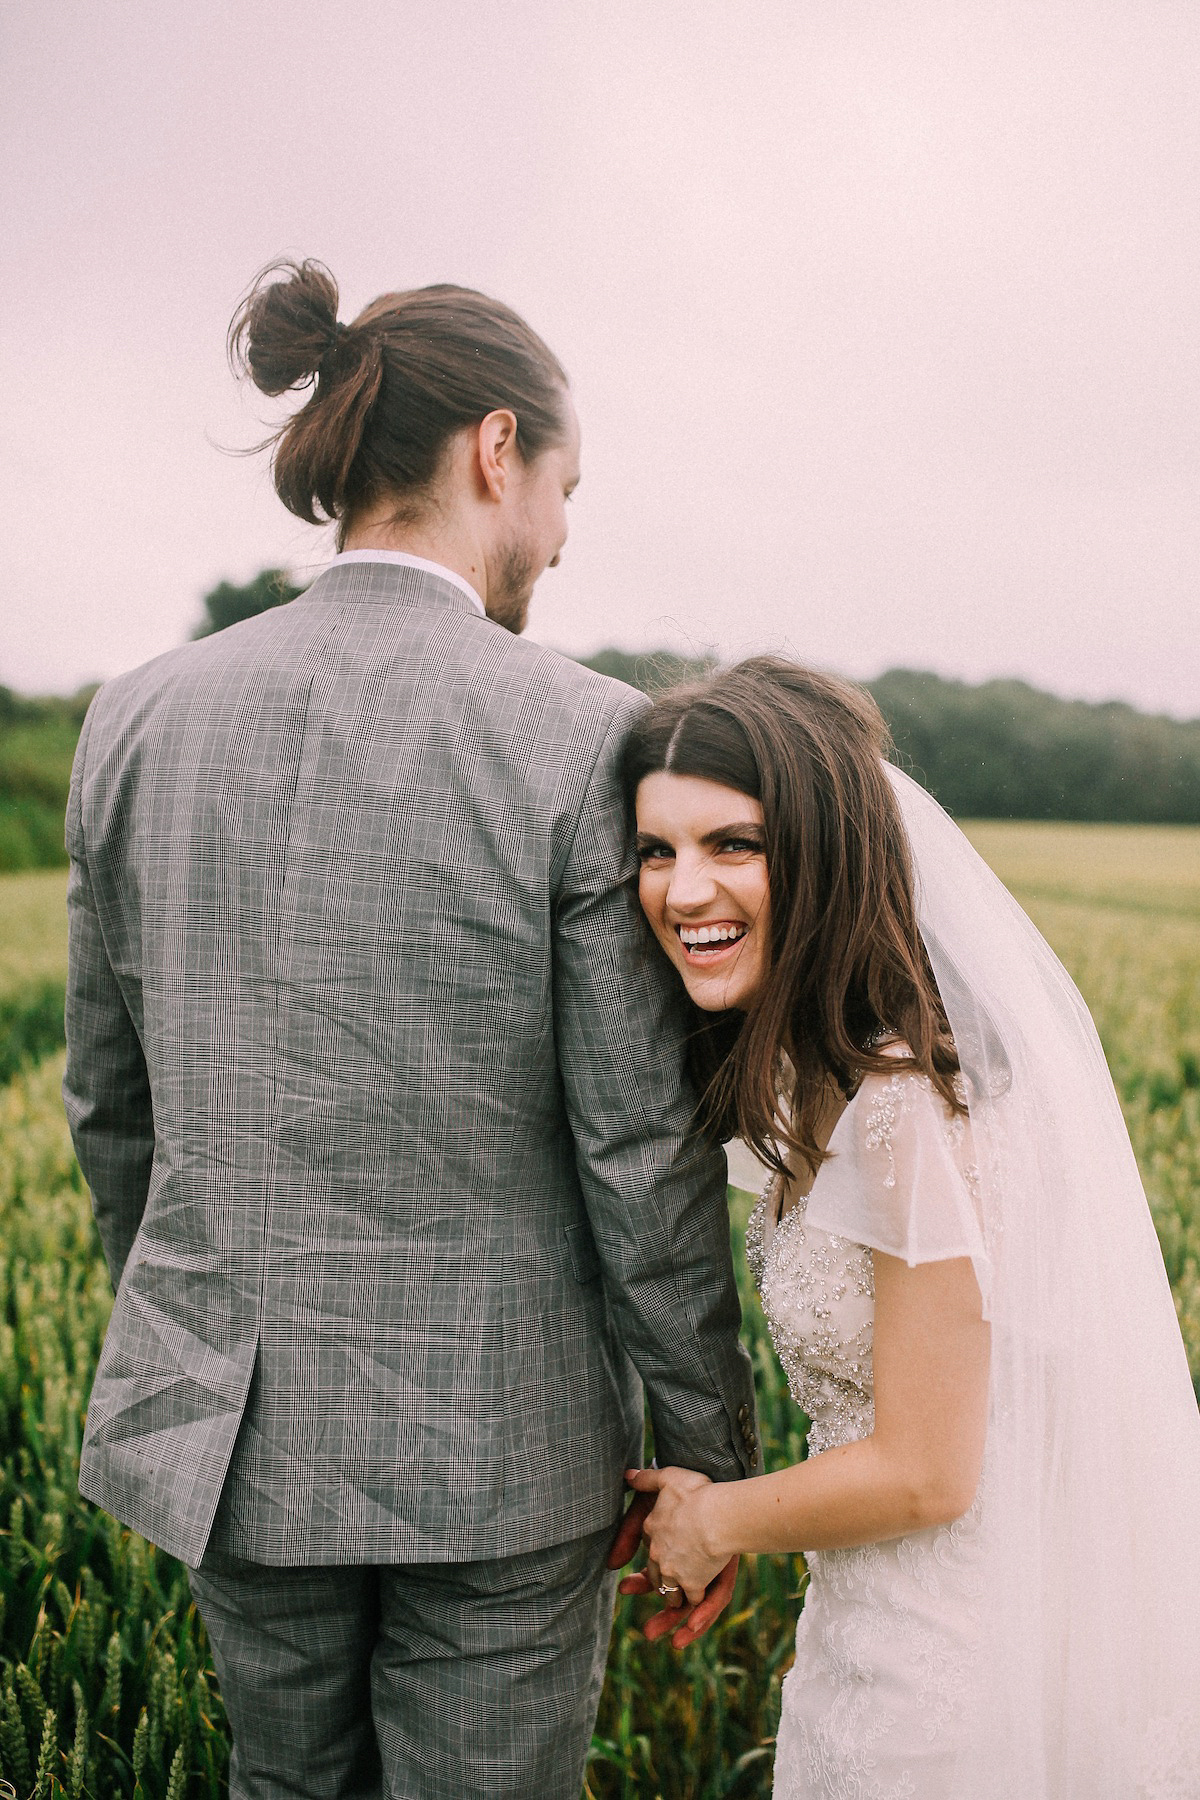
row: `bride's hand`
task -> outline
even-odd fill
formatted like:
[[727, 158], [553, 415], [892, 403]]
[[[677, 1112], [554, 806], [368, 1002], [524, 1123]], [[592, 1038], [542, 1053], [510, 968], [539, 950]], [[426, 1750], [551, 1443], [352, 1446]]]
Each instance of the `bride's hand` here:
[[690, 1606], [702, 1601], [706, 1589], [729, 1561], [727, 1554], [717, 1555], [706, 1540], [706, 1496], [713, 1484], [705, 1475], [678, 1467], [626, 1471], [626, 1479], [637, 1492], [655, 1496], [653, 1509], [644, 1522], [643, 1533], [650, 1559], [657, 1565], [663, 1583], [681, 1588]]

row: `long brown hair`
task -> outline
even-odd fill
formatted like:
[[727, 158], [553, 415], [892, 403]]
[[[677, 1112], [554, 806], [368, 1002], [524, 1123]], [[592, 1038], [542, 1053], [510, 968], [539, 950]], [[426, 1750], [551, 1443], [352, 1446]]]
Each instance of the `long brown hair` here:
[[[883, 718], [869, 694], [849, 683], [770, 656], [740, 662], [708, 681], [661, 695], [635, 726], [625, 749], [624, 775], [631, 804], [644, 777], [660, 771], [710, 780], [745, 793], [762, 805], [771, 915], [770, 965], [760, 993], [746, 1013], [697, 1013], [691, 1053], [707, 1126], [722, 1139], [737, 1134], [769, 1165], [784, 1169], [780, 1146], [802, 1157], [814, 1174], [825, 1157], [815, 1138], [831, 1075], [848, 1094], [865, 1071], [922, 1070], [953, 1109], [963, 1111], [955, 1090], [958, 1056], [916, 922], [911, 861], [902, 821], [883, 764], [891, 744]], [[883, 1054], [880, 1039], [901, 1039], [908, 1054]]]
[[395, 502], [397, 519], [419, 513], [450, 437], [497, 409], [510, 409], [517, 418], [516, 445], [526, 463], [564, 437], [567, 375], [543, 341], [510, 307], [473, 290], [442, 284], [378, 297], [348, 325], [338, 322], [339, 292], [331, 272], [316, 261], [274, 263], [259, 274], [232, 320], [228, 338], [231, 363], [268, 396], [313, 386], [310, 399], [272, 435], [274, 486], [286, 507], [309, 524], [337, 519], [339, 546], [354, 515], [384, 497]]

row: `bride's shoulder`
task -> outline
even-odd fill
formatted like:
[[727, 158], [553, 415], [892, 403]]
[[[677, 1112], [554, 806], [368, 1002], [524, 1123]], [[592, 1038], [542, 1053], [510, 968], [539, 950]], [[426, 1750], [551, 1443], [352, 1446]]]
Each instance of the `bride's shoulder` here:
[[853, 1092], [854, 1102], [866, 1102], [859, 1110], [867, 1110], [882, 1103], [885, 1096], [897, 1100], [901, 1098], [908, 1100], [932, 1086], [924, 1072], [914, 1065], [912, 1052], [906, 1041], [897, 1035], [873, 1041], [870, 1047], [871, 1053], [897, 1066], [885, 1070], [868, 1068], [861, 1071]]
[[907, 1044], [898, 1038], [874, 1046], [880, 1066], [865, 1072], [830, 1141], [830, 1162], [821, 1168], [809, 1201], [809, 1222], [829, 1233], [915, 1263], [972, 1253], [979, 1240], [973, 1184], [973, 1159], [962, 1115], [955, 1112], [930, 1076], [912, 1064]]
[[[909, 1093], [924, 1092], [940, 1097], [937, 1085], [925, 1071], [915, 1064], [912, 1050], [906, 1041], [896, 1034], [872, 1041], [870, 1048], [873, 1054], [897, 1065], [894, 1069], [883, 1070], [871, 1069], [863, 1070], [854, 1091], [856, 1095], [863, 1090], [878, 1091], [880, 1085]], [[961, 1089], [961, 1079], [956, 1075], [952, 1082], [957, 1095]]]
[[[876, 1054], [898, 1065], [890, 1070], [865, 1070], [853, 1095], [856, 1135], [868, 1150], [891, 1150], [896, 1134], [906, 1125], [911, 1130], [935, 1125], [956, 1139], [962, 1132], [963, 1118], [925, 1071], [913, 1065], [911, 1049], [903, 1039], [895, 1035], [872, 1046]], [[955, 1076], [952, 1086], [960, 1106], [966, 1102], [960, 1077]]]

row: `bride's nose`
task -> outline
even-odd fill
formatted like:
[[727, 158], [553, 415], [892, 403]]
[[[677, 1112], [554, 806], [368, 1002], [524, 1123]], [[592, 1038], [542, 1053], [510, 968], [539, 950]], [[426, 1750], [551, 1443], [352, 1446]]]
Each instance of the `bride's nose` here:
[[674, 862], [667, 897], [667, 905], [675, 913], [684, 914], [698, 911], [711, 904], [717, 893], [717, 886], [708, 856], [690, 857], [677, 852]]

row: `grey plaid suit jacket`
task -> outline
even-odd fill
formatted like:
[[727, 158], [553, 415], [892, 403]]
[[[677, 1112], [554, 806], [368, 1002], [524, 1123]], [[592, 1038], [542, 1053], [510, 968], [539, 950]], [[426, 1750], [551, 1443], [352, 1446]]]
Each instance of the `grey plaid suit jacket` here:
[[191, 1565], [208, 1545], [274, 1564], [468, 1560], [523, 1552], [600, 1529], [619, 1515], [624, 1465], [641, 1457], [641, 1375], [660, 1457], [733, 1479], [751, 1468], [753, 1396], [729, 1254], [724, 1160], [688, 1130], [694, 1102], [681, 1073], [682, 1022], [673, 978], [648, 942], [633, 896], [616, 767], [641, 695], [497, 628], [438, 576], [392, 564], [336, 564], [294, 603], [167, 655], [101, 689], [89, 713], [77, 753], [68, 812], [70, 953], [66, 1106], [117, 1295], [89, 1407], [80, 1478], [83, 1493]]

